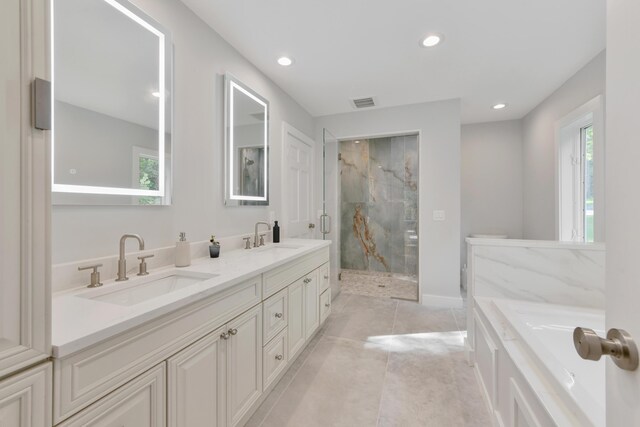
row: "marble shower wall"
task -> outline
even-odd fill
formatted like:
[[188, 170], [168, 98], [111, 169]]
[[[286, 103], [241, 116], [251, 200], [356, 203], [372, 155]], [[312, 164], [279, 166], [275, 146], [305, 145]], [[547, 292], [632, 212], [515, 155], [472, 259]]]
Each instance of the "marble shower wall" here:
[[418, 257], [418, 145], [417, 135], [413, 135], [354, 141], [340, 141], [341, 205], [341, 268], [404, 274], [413, 276], [417, 275]]

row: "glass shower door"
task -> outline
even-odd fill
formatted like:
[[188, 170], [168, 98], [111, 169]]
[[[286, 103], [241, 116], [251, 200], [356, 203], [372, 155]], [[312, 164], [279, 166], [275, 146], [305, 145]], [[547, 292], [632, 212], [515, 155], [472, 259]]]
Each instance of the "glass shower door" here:
[[330, 206], [337, 206], [337, 196], [336, 192], [328, 192], [328, 180], [331, 176], [331, 174], [336, 172], [336, 162], [327, 161], [330, 159], [336, 159], [338, 150], [338, 140], [325, 128], [323, 131], [323, 149], [322, 168], [323, 172], [322, 179], [322, 212], [320, 220], [320, 229], [323, 240], [327, 240], [332, 231], [332, 217], [330, 211]]

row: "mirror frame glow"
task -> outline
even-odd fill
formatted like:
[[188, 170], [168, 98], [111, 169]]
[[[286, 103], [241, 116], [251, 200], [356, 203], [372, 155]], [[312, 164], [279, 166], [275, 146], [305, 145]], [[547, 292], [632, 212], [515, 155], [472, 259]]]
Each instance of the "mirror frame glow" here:
[[[251, 205], [258, 205], [262, 206], [269, 205], [269, 187], [268, 183], [269, 167], [269, 102], [264, 98], [238, 80], [233, 75], [226, 73], [224, 77], [225, 91], [225, 203], [227, 206], [232, 205], [242, 205], [242, 201], [252, 202]], [[240, 92], [253, 100], [264, 108], [263, 144], [264, 150], [264, 196], [248, 196], [235, 193], [233, 180], [235, 163], [234, 124], [234, 115], [233, 111], [234, 103], [234, 95], [236, 91]]]
[[[101, 0], [109, 5], [153, 34], [158, 37], [158, 55], [159, 59], [158, 76], [158, 156], [158, 190], [149, 190], [130, 188], [64, 184], [56, 184], [55, 179], [55, 96], [51, 97], [51, 108], [54, 124], [51, 134], [51, 190], [55, 193], [68, 193], [102, 195], [149, 196], [171, 199], [165, 186], [166, 160], [165, 145], [165, 135], [169, 129], [168, 133], [172, 134], [172, 102], [167, 102], [167, 96], [172, 97], [172, 48], [170, 33], [144, 12], [131, 3], [125, 0]], [[54, 37], [55, 33], [54, 22], [54, 0], [50, 0], [50, 37], [52, 94], [55, 94], [55, 86]], [[173, 148], [173, 134], [171, 142]]]

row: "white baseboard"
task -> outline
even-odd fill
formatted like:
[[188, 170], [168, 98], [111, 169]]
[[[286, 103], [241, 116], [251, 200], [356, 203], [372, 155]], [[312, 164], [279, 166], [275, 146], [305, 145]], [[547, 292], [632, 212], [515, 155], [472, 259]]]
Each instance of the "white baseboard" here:
[[448, 308], [463, 308], [463, 301], [462, 297], [450, 297], [434, 295], [426, 294], [422, 294], [422, 305], [437, 307]]

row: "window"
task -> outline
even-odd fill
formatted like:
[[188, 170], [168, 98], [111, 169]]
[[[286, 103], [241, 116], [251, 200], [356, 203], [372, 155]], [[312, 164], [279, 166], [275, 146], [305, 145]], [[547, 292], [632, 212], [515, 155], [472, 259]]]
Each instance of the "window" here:
[[600, 157], [603, 151], [601, 138], [602, 126], [602, 113], [600, 97], [597, 97], [567, 116], [556, 124], [557, 168], [557, 194], [558, 212], [557, 223], [558, 239], [564, 241], [592, 242], [603, 239], [602, 219], [598, 216], [602, 214], [602, 206], [598, 207], [598, 200], [601, 200], [604, 181], [602, 174], [603, 161]]

